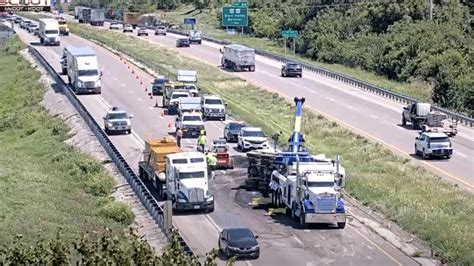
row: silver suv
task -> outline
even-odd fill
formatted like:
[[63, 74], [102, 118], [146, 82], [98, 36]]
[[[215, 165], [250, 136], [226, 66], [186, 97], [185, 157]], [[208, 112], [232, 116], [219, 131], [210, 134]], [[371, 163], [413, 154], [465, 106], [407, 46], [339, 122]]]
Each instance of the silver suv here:
[[104, 122], [104, 126], [106, 134], [117, 133], [123, 133], [130, 134], [131, 132], [131, 123], [130, 119], [132, 119], [134, 115], [128, 115], [127, 111], [121, 110], [120, 110], [116, 107], [112, 107], [108, 112], [103, 118]]
[[414, 150], [416, 155], [421, 155], [424, 159], [428, 159], [432, 157], [444, 157], [448, 159], [452, 157], [453, 151], [452, 144], [449, 138], [446, 134], [442, 133], [432, 132], [425, 132], [416, 137]]
[[201, 104], [202, 108], [203, 118], [207, 120], [210, 119], [218, 119], [224, 121], [226, 120], [226, 111], [225, 104], [219, 96], [210, 95], [202, 96], [202, 100]]
[[167, 31], [165, 26], [157, 26], [155, 30], [155, 35], [162, 35], [166, 36]]

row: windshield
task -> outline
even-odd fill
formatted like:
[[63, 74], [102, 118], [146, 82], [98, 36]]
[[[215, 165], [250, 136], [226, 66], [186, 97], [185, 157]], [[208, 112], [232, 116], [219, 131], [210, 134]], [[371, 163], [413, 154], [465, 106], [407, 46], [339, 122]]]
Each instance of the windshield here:
[[144, 31], [148, 30], [145, 28], [140, 28], [139, 30]]
[[297, 64], [288, 64], [289, 67], [294, 68], [299, 68], [301, 67]]
[[166, 28], [164, 27], [158, 27], [159, 30], [164, 30]]
[[179, 176], [179, 178], [182, 179], [187, 179], [200, 178], [204, 178], [205, 176], [205, 175], [204, 171], [198, 171], [200, 172], [195, 172], [181, 173], [180, 171]]
[[68, 23], [65, 21], [58, 21], [59, 25], [65, 25]]
[[78, 72], [78, 76], [98, 76], [98, 71], [96, 70], [79, 70]]
[[173, 94], [171, 98], [174, 99], [185, 97], [189, 97], [189, 95], [187, 94]]
[[309, 188], [310, 187], [334, 187], [335, 182], [307, 182]]
[[168, 79], [155, 79], [154, 82], [154, 84], [163, 84], [169, 81]]
[[183, 121], [202, 121], [201, 117], [199, 116], [183, 116]]
[[232, 130], [239, 130], [244, 127], [246, 126], [243, 124], [232, 123], [229, 125], [229, 129]]
[[243, 228], [241, 229], [235, 229], [229, 230], [229, 238], [233, 240], [235, 240], [247, 238], [254, 238], [254, 236], [250, 230]]
[[243, 134], [243, 136], [250, 137], [265, 137], [264, 133], [261, 131], [244, 131]]
[[108, 115], [108, 119], [127, 119], [128, 117], [126, 113], [112, 113]]
[[58, 31], [56, 30], [47, 30], [46, 29], [45, 34], [58, 34]]
[[448, 143], [450, 142], [449, 138], [445, 138], [441, 137], [443, 138], [431, 138], [429, 139], [430, 143]]
[[206, 99], [205, 102], [205, 104], [214, 105], [222, 105], [222, 101], [219, 99]]

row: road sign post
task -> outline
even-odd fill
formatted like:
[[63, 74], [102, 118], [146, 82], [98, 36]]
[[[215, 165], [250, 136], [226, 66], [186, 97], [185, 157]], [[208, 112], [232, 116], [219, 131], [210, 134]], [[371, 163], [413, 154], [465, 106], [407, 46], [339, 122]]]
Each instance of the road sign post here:
[[290, 38], [293, 39], [293, 54], [295, 54], [296, 46], [296, 39], [298, 36], [298, 31], [294, 30], [285, 30], [281, 32], [282, 36], [284, 39], [284, 44], [285, 54], [286, 52], [286, 40]]

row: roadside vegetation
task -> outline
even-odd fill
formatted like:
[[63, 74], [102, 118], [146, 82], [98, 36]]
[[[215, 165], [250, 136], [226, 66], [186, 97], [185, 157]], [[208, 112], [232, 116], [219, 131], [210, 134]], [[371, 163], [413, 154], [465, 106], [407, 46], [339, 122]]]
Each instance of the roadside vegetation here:
[[[429, 6], [426, 0], [398, 1], [379, 1], [379, 3], [359, 3], [362, 1], [346, 1], [324, 0], [316, 4], [311, 0], [292, 0], [288, 1], [268, 0], [259, 0], [249, 1], [249, 26], [246, 30], [246, 36], [230, 35], [220, 26], [222, 0], [156, 0], [151, 2], [155, 5], [145, 4], [141, 0], [127, 1], [81, 0], [85, 4], [100, 4], [108, 8], [146, 12], [155, 12], [155, 7], [159, 8], [161, 18], [184, 27], [182, 18], [193, 16], [197, 18], [197, 27], [203, 29], [205, 33], [213, 37], [229, 40], [276, 53], [284, 54], [281, 31], [291, 29], [300, 31], [300, 36], [297, 40], [296, 51], [305, 61], [315, 60], [321, 66], [422, 100], [436, 103], [441, 106], [474, 115], [474, 54], [472, 21], [474, 12], [474, 6], [466, 1], [434, 1], [433, 20], [429, 20]], [[337, 5], [342, 2], [356, 4], [348, 5]], [[287, 47], [291, 48], [289, 41]]]
[[135, 218], [128, 206], [116, 201], [111, 197], [114, 187], [114, 180], [107, 173], [101, 163], [67, 145], [64, 141], [69, 138], [69, 129], [60, 118], [51, 116], [41, 103], [46, 87], [39, 81], [40, 75], [18, 52], [26, 47], [16, 36], [9, 41], [0, 43], [0, 189], [0, 247], [11, 243], [16, 236], [22, 235], [23, 244], [28, 245], [35, 242], [39, 237], [49, 239], [54, 238], [59, 229], [64, 239], [71, 239], [86, 231], [103, 231], [105, 225], [116, 231], [123, 231]]
[[[408, 231], [442, 249], [448, 257], [459, 259], [466, 263], [474, 263], [474, 234], [472, 230], [474, 207], [474, 195], [444, 181], [404, 158], [397, 156], [382, 146], [366, 139], [305, 108], [303, 125], [306, 141], [312, 153], [323, 153], [333, 157], [341, 153], [348, 177], [346, 190], [364, 204], [382, 213]], [[289, 136], [293, 130], [294, 110], [293, 103], [276, 94], [253, 86], [242, 80], [224, 72], [214, 66], [182, 56], [174, 51], [123, 34], [71, 23], [70, 28], [72, 32], [86, 39], [95, 40], [131, 57], [157, 72], [169, 76], [175, 76], [178, 69], [193, 69], [198, 71], [200, 77], [198, 85], [206, 92], [220, 95], [228, 104], [232, 115], [237, 116], [251, 124], [262, 127], [268, 133], [281, 129], [285, 136]]]

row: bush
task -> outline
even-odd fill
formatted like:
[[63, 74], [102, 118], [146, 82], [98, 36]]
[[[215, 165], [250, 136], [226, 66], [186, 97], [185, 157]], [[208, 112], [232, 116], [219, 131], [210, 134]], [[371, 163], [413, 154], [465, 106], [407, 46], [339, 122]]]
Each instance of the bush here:
[[98, 211], [99, 215], [105, 218], [113, 220], [120, 223], [124, 225], [130, 225], [133, 221], [135, 217], [133, 213], [129, 207], [125, 204], [120, 202], [114, 201], [106, 201], [104, 205], [102, 202], [102, 205]]

